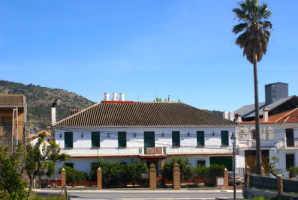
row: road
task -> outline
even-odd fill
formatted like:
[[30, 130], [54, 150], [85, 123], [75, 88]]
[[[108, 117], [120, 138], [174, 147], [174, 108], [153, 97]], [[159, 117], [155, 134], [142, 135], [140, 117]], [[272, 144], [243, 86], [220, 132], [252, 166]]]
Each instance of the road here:
[[[72, 200], [111, 200], [137, 200], [135, 199], [155, 200], [162, 199], [160, 200], [175, 199], [187, 200], [194, 199], [201, 199], [212, 200], [216, 198], [232, 198], [234, 194], [230, 191], [209, 190], [195, 190], [197, 191], [188, 190], [172, 191], [174, 190], [154, 191], [155, 192], [145, 190], [139, 191], [101, 191], [102, 192], [94, 191], [74, 191], [68, 190], [69, 193]], [[237, 194], [237, 198], [242, 198], [242, 193], [238, 189]]]

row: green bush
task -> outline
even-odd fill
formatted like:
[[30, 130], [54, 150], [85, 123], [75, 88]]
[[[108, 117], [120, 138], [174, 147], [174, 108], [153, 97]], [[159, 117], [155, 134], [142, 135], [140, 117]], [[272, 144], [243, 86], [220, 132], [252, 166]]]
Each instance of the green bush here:
[[188, 158], [184, 158], [178, 157], [180, 158], [172, 157], [169, 161], [165, 163], [163, 168], [162, 171], [163, 176], [169, 180], [173, 180], [173, 167], [174, 163], [178, 163], [179, 165], [180, 170], [181, 180], [188, 180], [192, 178], [193, 176], [193, 169], [190, 162], [189, 162]]
[[[66, 183], [70, 183], [72, 186], [73, 187], [75, 183], [83, 183], [87, 178], [87, 177], [86, 173], [83, 172], [72, 168], [67, 166], [63, 166], [63, 167], [66, 171]], [[60, 167], [59, 173], [61, 174], [61, 169]]]
[[224, 175], [224, 169], [225, 169], [224, 165], [212, 165], [208, 168], [207, 168], [203, 165], [198, 165], [197, 170], [197, 174], [199, 177], [203, 177], [204, 183], [207, 186], [215, 186], [216, 184], [216, 177], [223, 177]]
[[294, 167], [290, 167], [288, 170], [289, 172], [289, 176], [292, 177], [296, 177], [298, 174], [298, 166], [292, 166]]
[[147, 180], [143, 180], [142, 177], [142, 173], [144, 173], [148, 172], [148, 170], [147, 165], [140, 161], [130, 164], [121, 163], [117, 161], [110, 162], [104, 159], [100, 159], [100, 163], [93, 163], [91, 168], [90, 177], [91, 181], [96, 181], [97, 179], [97, 171], [98, 167], [100, 167], [102, 171], [102, 181], [103, 187], [121, 187], [126, 186], [126, 185], [129, 181], [133, 183], [134, 186], [137, 182], [138, 184], [139, 185], [145, 185]]

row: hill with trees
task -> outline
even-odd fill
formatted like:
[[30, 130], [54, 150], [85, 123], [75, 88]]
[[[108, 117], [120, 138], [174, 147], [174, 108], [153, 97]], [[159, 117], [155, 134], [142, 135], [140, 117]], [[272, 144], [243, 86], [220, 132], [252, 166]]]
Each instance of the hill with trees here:
[[72, 92], [67, 91], [62, 89], [54, 89], [31, 84], [27, 85], [20, 83], [12, 82], [8, 81], [0, 80], [0, 94], [22, 94], [26, 96], [26, 100], [28, 109], [28, 122], [29, 128], [38, 131], [45, 128], [51, 124], [51, 108], [52, 104], [56, 99], [60, 99], [61, 105], [57, 109], [57, 120], [62, 119], [70, 115], [70, 110], [75, 109], [82, 109], [90, 106], [95, 103], [83, 97]]

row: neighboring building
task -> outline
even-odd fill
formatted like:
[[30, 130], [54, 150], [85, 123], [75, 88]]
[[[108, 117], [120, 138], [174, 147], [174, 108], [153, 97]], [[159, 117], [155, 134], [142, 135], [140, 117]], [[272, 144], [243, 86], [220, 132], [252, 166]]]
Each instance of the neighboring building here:
[[[201, 163], [207, 166], [211, 164], [225, 164], [228, 169], [232, 170], [232, 143], [231, 139], [232, 132], [235, 132], [237, 123], [222, 118], [180, 102], [141, 102], [125, 101], [122, 95], [117, 102], [115, 97], [111, 102], [106, 96], [105, 100], [78, 112], [58, 122], [54, 125], [55, 131], [55, 139], [62, 149], [61, 152], [69, 154], [71, 158], [66, 164], [80, 170], [88, 172], [91, 168], [91, 164], [100, 162], [100, 158], [105, 158], [111, 160], [117, 160], [121, 162], [129, 163], [135, 160], [141, 160], [148, 164], [155, 163], [159, 171], [162, 166], [164, 161], [173, 156], [187, 157], [194, 167]], [[58, 163], [57, 169], [59, 169], [64, 163]]]
[[[270, 115], [279, 113], [293, 109], [297, 107], [298, 107], [298, 98], [296, 95], [290, 96], [288, 96], [288, 84], [279, 82], [275, 83], [273, 83], [265, 85], [265, 102], [260, 102], [259, 105], [259, 116], [262, 117], [263, 115], [263, 108], [267, 107]], [[240, 108], [233, 112], [230, 112], [233, 118], [229, 117], [229, 119], [233, 120], [234, 114], [234, 113], [239, 115], [240, 113], [243, 122], [244, 121], [250, 121], [255, 120], [255, 106], [256, 105], [252, 104], [250, 105], [246, 105]], [[226, 111], [224, 118], [228, 118], [228, 114]]]
[[[298, 107], [298, 97], [295, 95], [280, 99], [268, 105], [264, 102], [259, 103], [259, 116], [262, 117], [263, 115], [263, 108], [267, 107], [270, 115], [279, 113], [287, 111], [295, 108]], [[255, 105], [253, 104], [249, 105], [247, 105], [240, 108], [233, 112], [233, 113], [242, 115], [241, 116], [243, 121], [250, 121], [254, 120], [255, 116], [255, 108], [254, 110]]]
[[48, 128], [48, 130], [42, 130], [37, 133], [31, 133], [27, 135], [27, 141], [30, 142], [34, 140], [37, 140], [39, 135], [42, 133], [45, 133], [46, 135], [45, 141], [46, 139], [46, 141], [50, 140], [54, 140], [51, 138], [51, 132]]
[[24, 124], [26, 123], [27, 113], [27, 108], [26, 99], [24, 95], [8, 94], [0, 94], [0, 142], [3, 143], [4, 141], [8, 142], [13, 140], [14, 141], [22, 141], [24, 138]]
[[[266, 170], [267, 170], [270, 155], [271, 156], [280, 156], [280, 161], [276, 163], [276, 167], [283, 170], [286, 178], [288, 177], [288, 172], [286, 171], [289, 167], [298, 165], [298, 108], [296, 108], [280, 113], [267, 116], [269, 112], [264, 109], [264, 116], [260, 120], [261, 141], [262, 153], [262, 163]], [[256, 168], [256, 144], [255, 121], [250, 121], [248, 122], [239, 122], [240, 126], [237, 129], [237, 143], [239, 151], [239, 156], [237, 162], [241, 165], [250, 167], [253, 172]]]

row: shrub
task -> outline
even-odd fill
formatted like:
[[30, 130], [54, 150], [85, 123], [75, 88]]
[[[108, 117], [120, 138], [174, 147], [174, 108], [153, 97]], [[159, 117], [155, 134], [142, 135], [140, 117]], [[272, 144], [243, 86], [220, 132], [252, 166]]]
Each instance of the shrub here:
[[290, 178], [292, 177], [296, 177], [298, 173], [298, 166], [295, 166], [291, 167], [288, 169]]
[[[87, 177], [87, 175], [83, 172], [72, 168], [67, 166], [63, 166], [63, 167], [66, 171], [66, 183], [70, 183], [72, 186], [73, 187], [75, 183], [83, 183], [84, 181]], [[61, 168], [59, 171], [60, 175], [61, 173]]]
[[205, 185], [210, 186], [215, 186], [216, 184], [216, 177], [223, 177], [224, 175], [224, 165], [212, 165], [208, 168], [207, 168], [203, 165], [198, 165], [197, 169], [197, 173], [199, 177], [203, 177], [204, 183]]
[[163, 168], [162, 171], [163, 176], [169, 180], [173, 180], [173, 166], [176, 162], [179, 164], [181, 179], [188, 180], [192, 178], [193, 176], [193, 172], [191, 164], [187, 158], [179, 158], [173, 157], [169, 160], [170, 161], [165, 163]]
[[144, 173], [148, 172], [148, 170], [147, 165], [140, 161], [130, 164], [121, 163], [117, 161], [110, 162], [106, 160], [102, 159], [101, 158], [100, 163], [96, 163], [92, 164], [92, 166], [90, 174], [90, 178], [93, 182], [97, 180], [97, 171], [98, 167], [100, 167], [102, 171], [102, 183], [104, 187], [126, 186], [129, 181], [130, 181], [134, 184], [133, 185], [137, 183], [140, 185], [144, 185], [149, 180], [143, 180], [142, 177], [142, 173]]

